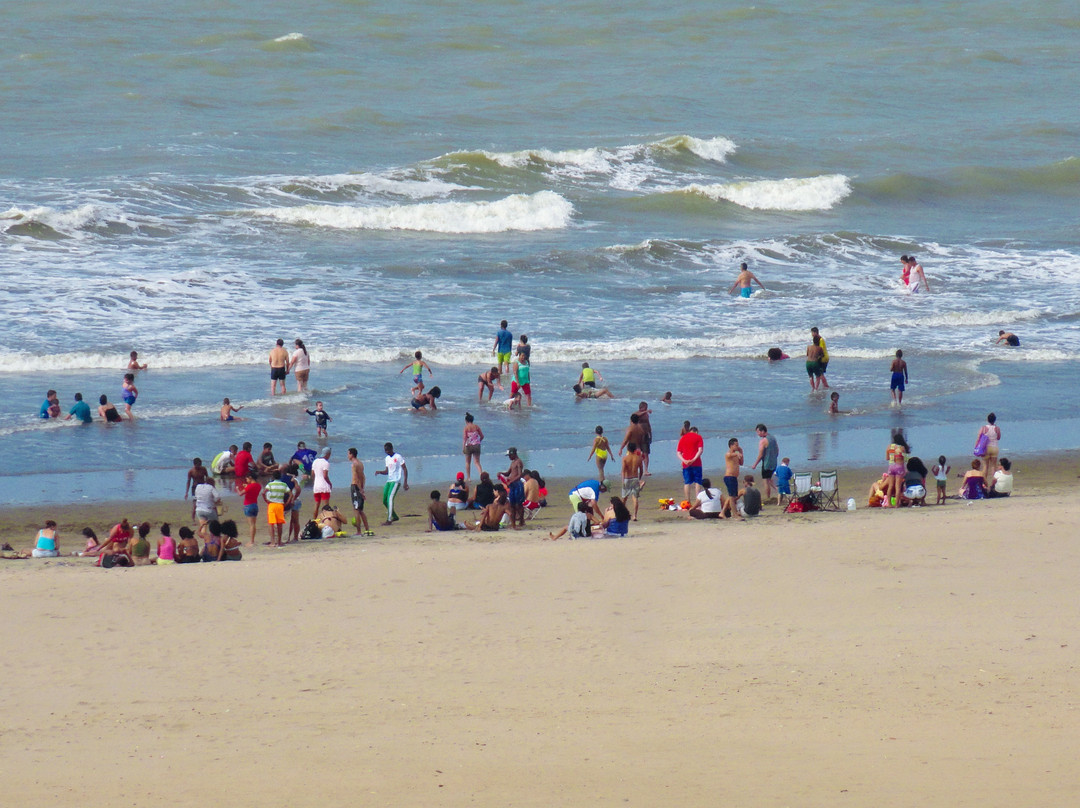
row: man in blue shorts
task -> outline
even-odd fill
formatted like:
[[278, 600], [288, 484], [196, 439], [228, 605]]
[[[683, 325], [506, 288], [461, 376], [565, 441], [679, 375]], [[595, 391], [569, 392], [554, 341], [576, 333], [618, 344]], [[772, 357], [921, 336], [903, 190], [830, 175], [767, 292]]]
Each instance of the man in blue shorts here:
[[701, 488], [702, 474], [702, 465], [701, 458], [703, 451], [703, 439], [693, 426], [688, 431], [680, 437], [677, 447], [677, 454], [682, 465], [684, 485], [684, 499], [693, 503]]

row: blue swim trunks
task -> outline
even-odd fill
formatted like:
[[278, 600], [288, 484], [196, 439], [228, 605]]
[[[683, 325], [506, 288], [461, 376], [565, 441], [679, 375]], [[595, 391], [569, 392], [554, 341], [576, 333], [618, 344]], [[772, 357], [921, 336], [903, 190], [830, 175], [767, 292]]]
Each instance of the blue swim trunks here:
[[897, 371], [892, 373], [890, 387], [891, 390], [898, 390], [902, 392], [905, 391], [904, 375], [903, 372]]
[[682, 468], [684, 484], [689, 485], [697, 483], [699, 484], [703, 478], [702, 471], [702, 467], [699, 465], [695, 465]]
[[741, 288], [740, 293], [741, 297], [746, 298], [750, 298], [752, 294], [752, 290], [750, 286]]
[[511, 505], [519, 505], [523, 504], [525, 500], [524, 491], [524, 481], [519, 479], [508, 486], [508, 500]]
[[738, 493], [738, 478], [734, 476], [724, 476], [723, 480], [729, 496], [736, 497]]

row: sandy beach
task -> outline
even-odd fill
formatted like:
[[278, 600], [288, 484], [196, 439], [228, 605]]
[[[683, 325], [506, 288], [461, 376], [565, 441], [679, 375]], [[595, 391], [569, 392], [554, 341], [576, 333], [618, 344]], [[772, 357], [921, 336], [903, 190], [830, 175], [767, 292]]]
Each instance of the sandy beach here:
[[[0, 566], [6, 617], [0, 630], [7, 660], [0, 748], [7, 799], [14, 805], [250, 805], [254, 806], [445, 805], [1062, 806], [1080, 790], [1075, 745], [1080, 730], [1075, 582], [1080, 559], [1072, 528], [1076, 456], [1016, 463], [1017, 493], [1010, 499], [885, 512], [863, 508], [872, 469], [844, 473], [840, 493], [858, 499], [858, 512], [767, 515], [744, 523], [693, 523], [655, 509], [656, 496], [676, 493], [673, 481], [655, 480], [628, 538], [609, 541], [540, 541], [570, 515], [560, 495], [525, 532], [425, 534], [418, 515], [371, 539], [307, 543], [280, 551], [257, 547], [240, 563], [101, 571], [86, 559], [4, 561]], [[58, 519], [66, 551], [82, 523], [103, 527], [118, 511], [70, 507], [54, 513], [0, 510], [0, 535], [20, 548], [44, 517]], [[143, 503], [124, 508], [124, 514], [184, 522], [184, 504]], [[419, 514], [430, 488], [412, 489], [402, 513]]]

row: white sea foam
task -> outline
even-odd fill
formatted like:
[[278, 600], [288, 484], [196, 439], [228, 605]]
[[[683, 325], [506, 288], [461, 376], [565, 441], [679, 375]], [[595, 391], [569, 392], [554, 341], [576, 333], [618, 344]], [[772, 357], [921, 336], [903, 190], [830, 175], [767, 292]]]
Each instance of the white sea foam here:
[[273, 40], [275, 42], [286, 42], [297, 41], [305, 39], [304, 34], [297, 32], [293, 32], [288, 34], [278, 37]]
[[257, 187], [264, 187], [268, 185], [276, 189], [292, 185], [309, 188], [315, 191], [323, 192], [353, 189], [379, 194], [403, 196], [412, 199], [420, 199], [436, 197], [444, 197], [456, 191], [467, 190], [465, 186], [435, 178], [425, 179], [404, 179], [382, 174], [364, 173], [355, 174], [341, 173], [342, 174], [299, 176], [261, 177], [248, 180]]
[[249, 213], [293, 224], [307, 224], [338, 229], [403, 230], [450, 233], [494, 233], [510, 231], [529, 231], [564, 228], [569, 225], [573, 212], [573, 204], [552, 191], [542, 191], [531, 195], [517, 194], [495, 201], [427, 203], [378, 207], [366, 207], [323, 205], [307, 205], [283, 208], [260, 208]]
[[66, 235], [77, 235], [80, 230], [111, 221], [126, 224], [126, 217], [116, 208], [108, 208], [95, 204], [84, 204], [70, 209], [61, 209], [45, 206], [41, 206], [23, 209], [14, 207], [0, 213], [0, 227], [5, 231], [14, 226], [34, 223], [44, 225], [57, 232]]
[[699, 194], [718, 201], [725, 200], [749, 209], [797, 211], [828, 210], [838, 204], [852, 192], [848, 177], [837, 174], [805, 178], [790, 178], [779, 180], [755, 180], [709, 185], [693, 184], [680, 188], [676, 192]]
[[687, 135], [679, 135], [648, 145], [653, 148], [674, 151], [680, 149], [685, 149], [704, 159], [720, 163], [726, 162], [728, 157], [737, 150], [737, 145], [732, 141], [723, 137], [716, 137], [708, 139], [703, 139]]
[[597, 147], [588, 149], [555, 151], [543, 149], [531, 149], [513, 152], [495, 152], [485, 151], [481, 152], [485, 157], [506, 168], [520, 168], [534, 162], [545, 163], [558, 167], [577, 169], [582, 172], [607, 173], [612, 169], [608, 156]]

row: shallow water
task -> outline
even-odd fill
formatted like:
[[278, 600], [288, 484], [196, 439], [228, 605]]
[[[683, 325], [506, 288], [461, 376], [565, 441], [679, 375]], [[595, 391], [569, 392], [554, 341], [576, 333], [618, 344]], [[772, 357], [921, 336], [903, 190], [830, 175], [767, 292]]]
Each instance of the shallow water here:
[[[963, 452], [986, 410], [999, 412], [1009, 452], [1080, 446], [1070, 420], [1080, 333], [1080, 264], [1076, 212], [1080, 199], [1075, 8], [1047, 2], [1020, 15], [1000, 1], [876, 8], [848, 2], [753, 6], [706, 2], [543, 5], [303, 2], [280, 10], [251, 3], [151, 2], [122, 15], [105, 2], [10, 8], [0, 92], [5, 104], [0, 201], [0, 438], [11, 462], [5, 481], [18, 496], [69, 499], [86, 495], [72, 470], [107, 472], [98, 496], [174, 495], [164, 480], [178, 478], [192, 454], [210, 455], [237, 438], [291, 445], [314, 432], [299, 400], [269, 402], [264, 360], [274, 338], [304, 338], [314, 358], [313, 382], [334, 418], [331, 446], [355, 445], [375, 463], [387, 438], [403, 446], [420, 478], [441, 479], [457, 467], [461, 419], [501, 318], [533, 341], [538, 408], [530, 413], [478, 412], [492, 445], [528, 446], [540, 468], [573, 474], [598, 422], [619, 432], [633, 403], [674, 390], [677, 404], [658, 419], [658, 439], [689, 417], [709, 436], [751, 435], [762, 419], [808, 460], [850, 463], [876, 460], [890, 427], [903, 425], [925, 453]], [[120, 364], [133, 347], [147, 360], [135, 424], [68, 430], [33, 418], [45, 389], [118, 397]], [[828, 419], [796, 360], [772, 368], [759, 359], [773, 344], [801, 356], [811, 324], [821, 327], [833, 358], [829, 374], [851, 416]], [[408, 379], [395, 373], [417, 347], [434, 366], [446, 401], [438, 418], [408, 412]], [[584, 359], [597, 365], [624, 401], [574, 404], [568, 391]], [[899, 347], [912, 365], [912, 386], [902, 414], [888, 408], [888, 360]], [[926, 269], [932, 294], [908, 295], [899, 282], [898, 255], [913, 251]], [[744, 259], [768, 287], [747, 302], [725, 293]], [[223, 395], [246, 404], [249, 421], [223, 427], [213, 419]], [[1020, 350], [992, 344], [1001, 327], [1021, 334]]]

